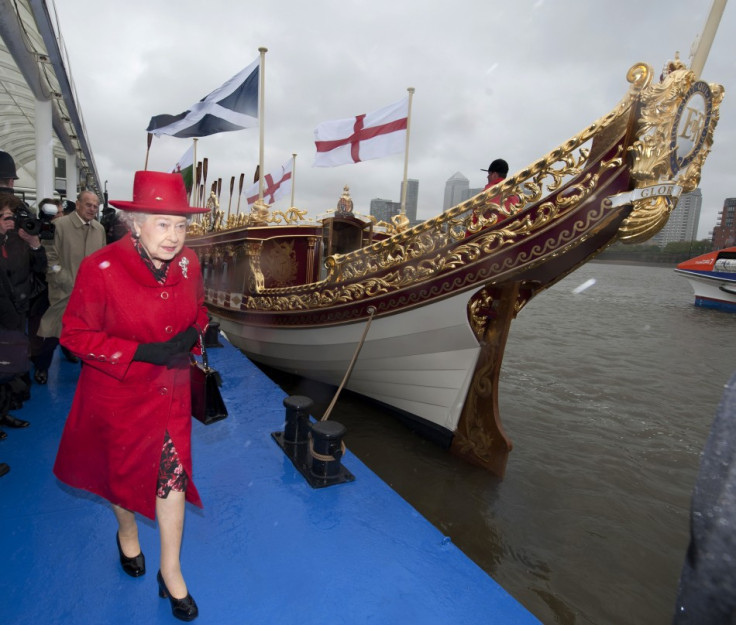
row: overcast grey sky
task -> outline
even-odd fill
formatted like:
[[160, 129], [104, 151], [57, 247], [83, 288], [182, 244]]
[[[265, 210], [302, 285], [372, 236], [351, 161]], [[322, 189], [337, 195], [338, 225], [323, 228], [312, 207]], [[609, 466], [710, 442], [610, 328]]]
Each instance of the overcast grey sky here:
[[[438, 0], [282, 0], [278, 2], [151, 0], [55, 0], [85, 123], [102, 182], [107, 180], [110, 199], [130, 199], [134, 171], [144, 168], [147, 122], [154, 114], [179, 114], [256, 59], [259, 46], [267, 47], [265, 78], [265, 170], [272, 171], [297, 152], [295, 204], [313, 216], [335, 207], [345, 184], [349, 184], [356, 210], [368, 214], [370, 199], [379, 197], [398, 201], [403, 170], [403, 154], [334, 168], [313, 168], [313, 129], [321, 122], [373, 111], [406, 96], [406, 87], [415, 87], [408, 176], [419, 180], [419, 218], [429, 218], [441, 211], [445, 181], [460, 170], [474, 188], [485, 184], [483, 169], [496, 157], [506, 158], [514, 172], [533, 162], [612, 109], [627, 90], [626, 72], [636, 61], [648, 62], [658, 72], [677, 50], [687, 63], [691, 46], [705, 22], [712, 0], [455, 0], [449, 3]], [[713, 149], [700, 182], [704, 198], [698, 237], [708, 236], [726, 197], [736, 197], [736, 5], [727, 7], [702, 77], [727, 87]], [[201, 138], [197, 157], [209, 157], [208, 181], [223, 178], [222, 205], [228, 205], [230, 177], [246, 173], [246, 186], [258, 161], [259, 130], [253, 129]], [[192, 140], [164, 137], [153, 140], [148, 169], [170, 170]], [[288, 208], [289, 198], [283, 198], [274, 207]]]

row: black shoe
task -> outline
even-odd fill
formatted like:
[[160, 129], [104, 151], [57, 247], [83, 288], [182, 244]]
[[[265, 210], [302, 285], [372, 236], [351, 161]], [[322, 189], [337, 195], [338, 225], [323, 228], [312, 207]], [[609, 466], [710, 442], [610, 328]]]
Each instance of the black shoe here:
[[145, 572], [145, 558], [141, 551], [137, 556], [131, 558], [124, 555], [120, 543], [118, 534], [116, 532], [116, 540], [120, 558], [121, 565], [124, 571], [129, 575], [133, 577], [141, 577]]
[[42, 385], [47, 384], [48, 374], [47, 370], [39, 370], [37, 369], [34, 374], [34, 378], [37, 384]]
[[3, 432], [5, 431], [0, 430], [0, 440], [5, 440], [3, 439], [7, 438], [7, 433]]
[[29, 422], [15, 417], [8, 414], [0, 418], [0, 425], [2, 425], [13, 428], [27, 428], [30, 424]]
[[173, 616], [184, 621], [191, 621], [198, 617], [198, 608], [191, 594], [187, 593], [186, 597], [179, 599], [172, 597], [167, 588], [161, 574], [160, 569], [157, 574], [157, 579], [159, 587], [159, 596], [162, 598], [169, 598], [171, 605]]
[[9, 472], [10, 468], [8, 464], [4, 463], [0, 463], [0, 477], [4, 476], [5, 475]]
[[72, 363], [77, 363], [79, 362], [79, 358], [66, 348], [62, 346], [61, 348], [66, 360]]

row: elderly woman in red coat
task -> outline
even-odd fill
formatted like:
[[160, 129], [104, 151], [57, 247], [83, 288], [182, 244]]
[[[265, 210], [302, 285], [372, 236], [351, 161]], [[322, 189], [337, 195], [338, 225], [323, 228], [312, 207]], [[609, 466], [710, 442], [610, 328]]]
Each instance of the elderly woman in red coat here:
[[123, 570], [134, 578], [145, 573], [145, 562], [139, 543], [135, 512], [158, 521], [161, 539], [161, 562], [157, 577], [160, 597], [170, 597], [174, 617], [192, 621], [199, 612], [188, 590], [180, 568], [180, 552], [186, 500], [201, 507], [202, 503], [192, 479], [190, 390], [188, 355], [207, 323], [202, 277], [197, 257], [184, 244], [189, 215], [207, 210], [188, 206], [182, 175], [145, 171], [135, 173], [133, 202], [111, 201], [112, 205], [126, 211], [132, 234], [83, 259], [65, 315], [60, 341], [84, 362], [53, 471], [61, 481], [109, 499], [118, 522], [117, 545]]

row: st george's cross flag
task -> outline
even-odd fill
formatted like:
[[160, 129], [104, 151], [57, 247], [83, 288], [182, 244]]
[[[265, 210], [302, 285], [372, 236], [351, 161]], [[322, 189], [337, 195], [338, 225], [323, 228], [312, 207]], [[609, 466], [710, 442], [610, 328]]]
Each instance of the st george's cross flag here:
[[405, 148], [409, 101], [407, 97], [379, 110], [347, 119], [324, 122], [318, 125], [314, 132], [317, 151], [313, 165], [317, 167], [330, 167], [360, 162], [402, 152]]
[[194, 145], [191, 145], [187, 151], [181, 156], [171, 173], [181, 173], [184, 181], [187, 192], [190, 192], [193, 185], [193, 173]]
[[[293, 159], [286, 161], [275, 174], [267, 174], [264, 179], [264, 185], [263, 196], [265, 201], [270, 204], [281, 198], [291, 191], [292, 183], [292, 177]], [[252, 205], [259, 198], [259, 181], [257, 181], [245, 191], [245, 196], [248, 206]]]
[[181, 138], [201, 137], [223, 132], [240, 130], [246, 128], [258, 126], [258, 101], [260, 57], [217, 89], [192, 106], [186, 111], [177, 115], [162, 114], [151, 118], [147, 131], [157, 136], [169, 135]]

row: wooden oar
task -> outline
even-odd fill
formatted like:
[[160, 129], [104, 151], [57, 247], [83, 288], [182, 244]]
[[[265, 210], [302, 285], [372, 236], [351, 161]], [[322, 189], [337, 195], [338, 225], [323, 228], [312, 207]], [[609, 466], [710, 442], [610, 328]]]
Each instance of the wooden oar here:
[[239, 188], [238, 195], [237, 208], [236, 213], [239, 214], [241, 197], [243, 189], [244, 179], [244, 173], [240, 173], [239, 184]]
[[198, 199], [199, 201], [199, 194], [201, 179], [202, 167], [202, 163], [198, 162], [196, 166], [195, 180], [194, 193], [194, 197], [195, 205], [199, 206]]
[[[203, 169], [202, 192], [204, 196], [204, 194], [206, 186], [208, 167], [208, 158], [205, 157], [203, 160]], [[203, 202], [202, 206], [204, 207], [205, 205]], [[213, 215], [213, 221], [214, 219], [214, 213]], [[205, 201], [206, 203], [206, 198]]]
[[230, 195], [229, 200], [227, 217], [228, 223], [229, 223], [231, 212], [232, 198], [234, 187], [235, 177], [233, 176], [231, 177], [230, 188]]
[[149, 153], [150, 149], [152, 143], [153, 135], [152, 133], [147, 133], [147, 144], [146, 155], [145, 159], [144, 170], [147, 170], [148, 166]]

